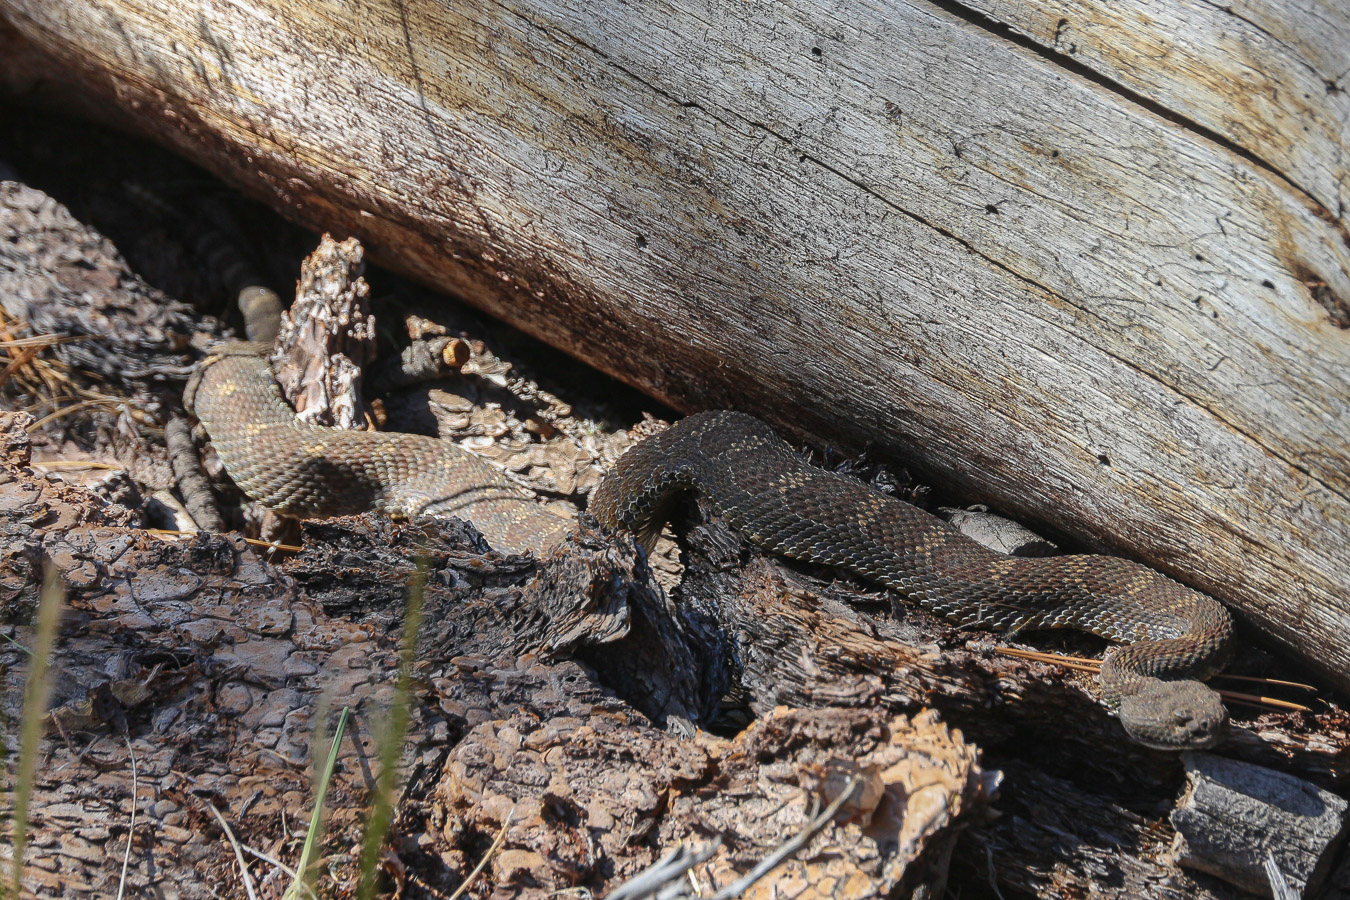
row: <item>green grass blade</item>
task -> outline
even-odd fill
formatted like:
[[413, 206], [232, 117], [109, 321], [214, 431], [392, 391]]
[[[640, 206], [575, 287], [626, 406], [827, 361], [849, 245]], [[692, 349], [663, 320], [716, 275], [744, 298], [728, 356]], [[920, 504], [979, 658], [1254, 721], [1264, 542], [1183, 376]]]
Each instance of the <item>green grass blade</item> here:
[[374, 895], [378, 882], [378, 863], [392, 817], [398, 762], [401, 755], [410, 716], [413, 668], [416, 644], [422, 621], [424, 591], [428, 575], [428, 563], [421, 560], [409, 586], [405, 616], [405, 625], [400, 644], [399, 667], [393, 702], [386, 723], [377, 736], [378, 754], [380, 766], [370, 823], [364, 836], [360, 861], [360, 878], [357, 891], [357, 900], [370, 900]]
[[344, 737], [350, 715], [350, 708], [344, 707], [339, 718], [324, 767], [318, 778], [312, 814], [299, 862], [296, 868], [297, 876], [283, 896], [283, 900], [297, 900], [302, 893], [313, 897], [316, 878], [314, 867], [316, 863], [315, 852], [323, 840], [324, 803], [336, 766], [341, 742]]
[[28, 834], [29, 805], [35, 781], [37, 763], [51, 689], [49, 674], [64, 596], [59, 576], [54, 567], [47, 565], [36, 618], [36, 631], [19, 727], [20, 741], [15, 790], [12, 844], [13, 850], [12, 870], [9, 883], [13, 897], [19, 896], [24, 866], [23, 862]]

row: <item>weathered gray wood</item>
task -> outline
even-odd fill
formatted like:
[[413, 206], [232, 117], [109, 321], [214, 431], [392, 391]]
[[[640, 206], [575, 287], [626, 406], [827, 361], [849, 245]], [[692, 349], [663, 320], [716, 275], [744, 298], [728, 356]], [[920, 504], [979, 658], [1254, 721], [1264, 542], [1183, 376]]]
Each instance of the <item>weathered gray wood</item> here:
[[[1128, 551], [1226, 600], [1345, 688], [1350, 626], [1350, 338], [1332, 315], [1350, 298], [1350, 253], [1342, 231], [1288, 178], [949, 9], [920, 2], [648, 3], [535, 0], [501, 4], [256, 2], [241, 4], [0, 0], [0, 14], [51, 57], [5, 74], [7, 82], [76, 79], [97, 104], [226, 173], [303, 221], [356, 232], [376, 258], [445, 287], [683, 408], [735, 405], [817, 438], [874, 445], [998, 506]], [[1285, 42], [1350, 41], [1330, 19]]]
[[1255, 893], [1272, 896], [1273, 890], [1266, 869], [1269, 856], [1298, 897], [1317, 889], [1347, 828], [1347, 800], [1294, 776], [1211, 754], [1195, 753], [1186, 755], [1187, 788], [1170, 818], [1177, 831], [1171, 853], [1177, 864], [1205, 871]]
[[1016, 521], [989, 512], [983, 508], [961, 509], [943, 507], [938, 511], [954, 526], [964, 534], [991, 549], [1007, 554], [1034, 557], [1053, 555], [1059, 552], [1057, 546]]
[[1101, 2], [1094, 0], [1055, 0], [1027, 4], [1012, 0], [963, 0], [963, 5], [1005, 25], [1064, 60], [1082, 64], [1112, 85], [1134, 92], [1226, 140], [1273, 168], [1345, 225], [1350, 224], [1350, 39], [1350, 5], [1334, 0], [1288, 0], [1278, 3], [1247, 2], [1219, 3], [1196, 0]]

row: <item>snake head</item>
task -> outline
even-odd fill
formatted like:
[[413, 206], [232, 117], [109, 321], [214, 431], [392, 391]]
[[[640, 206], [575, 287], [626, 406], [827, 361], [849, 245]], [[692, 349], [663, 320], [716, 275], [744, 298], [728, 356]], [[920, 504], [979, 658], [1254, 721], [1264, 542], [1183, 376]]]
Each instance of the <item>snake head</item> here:
[[1199, 682], [1191, 680], [1175, 681], [1151, 680], [1137, 692], [1120, 700], [1118, 716], [1131, 738], [1137, 742], [1156, 749], [1178, 751], [1210, 748], [1227, 735], [1227, 716], [1219, 695]]

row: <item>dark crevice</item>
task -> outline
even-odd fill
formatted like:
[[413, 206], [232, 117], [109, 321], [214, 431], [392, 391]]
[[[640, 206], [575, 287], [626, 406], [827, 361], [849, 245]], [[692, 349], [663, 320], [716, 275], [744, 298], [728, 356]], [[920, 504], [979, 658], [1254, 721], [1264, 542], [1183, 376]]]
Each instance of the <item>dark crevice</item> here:
[[1307, 189], [1295, 181], [1292, 177], [1258, 155], [1211, 128], [1138, 92], [1081, 62], [1044, 44], [1006, 24], [951, 0], [925, 0], [931, 5], [983, 31], [1021, 47], [1163, 119], [1239, 157], [1253, 166], [1277, 178], [1298, 193], [1318, 217], [1334, 227], [1345, 243], [1350, 247], [1350, 229]]
[[1343, 330], [1350, 329], [1350, 302], [1335, 293], [1326, 280], [1301, 262], [1295, 261], [1291, 266], [1294, 276], [1309, 292], [1312, 299], [1324, 309], [1330, 322], [1336, 327]]
[[1325, 282], [1307, 283], [1313, 297], [1326, 311], [1331, 322], [1338, 328], [1343, 330], [1350, 329], [1350, 304], [1335, 294]]

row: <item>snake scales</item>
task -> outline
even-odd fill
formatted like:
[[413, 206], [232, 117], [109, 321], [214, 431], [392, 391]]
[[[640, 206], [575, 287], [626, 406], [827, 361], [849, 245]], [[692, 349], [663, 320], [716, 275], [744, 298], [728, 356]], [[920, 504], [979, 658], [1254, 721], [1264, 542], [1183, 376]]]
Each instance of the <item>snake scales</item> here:
[[1208, 747], [1223, 737], [1227, 720], [1219, 695], [1198, 682], [1226, 663], [1232, 635], [1231, 617], [1219, 603], [1141, 565], [1113, 557], [1089, 555], [1018, 559], [988, 550], [938, 518], [847, 477], [808, 466], [763, 422], [742, 413], [718, 411], [696, 414], [629, 450], [593, 495], [589, 508], [605, 526], [632, 530], [645, 545], [652, 545], [677, 494], [695, 490], [732, 526], [762, 548], [790, 557], [854, 571], [962, 624], [1001, 630], [1065, 627], [1088, 631], [1130, 645], [1114, 652], [1101, 667], [1103, 694], [1135, 741], [1164, 749]]
[[359, 431], [314, 425], [299, 420], [272, 377], [265, 344], [238, 342], [223, 345], [200, 363], [185, 389], [184, 404], [204, 426], [228, 474], [249, 497], [277, 512], [298, 518], [316, 518], [379, 511], [398, 518], [416, 515], [452, 516], [471, 520], [492, 545], [508, 552], [539, 551], [558, 542], [572, 530], [572, 523], [530, 500], [524, 491], [483, 460], [449, 442], [423, 435]]
[[[959, 623], [994, 629], [1071, 627], [1130, 644], [1109, 656], [1100, 675], [1104, 695], [1136, 742], [1171, 749], [1209, 747], [1222, 737], [1227, 722], [1219, 696], [1199, 682], [1227, 662], [1232, 627], [1228, 612], [1217, 602], [1138, 564], [1105, 555], [1015, 559], [986, 549], [936, 517], [843, 476], [808, 466], [760, 420], [732, 411], [695, 414], [627, 452], [595, 492], [589, 508], [606, 527], [630, 529], [650, 548], [678, 494], [696, 490], [727, 521], [764, 549], [794, 558], [844, 568], [896, 591]], [[185, 391], [185, 405], [201, 420], [229, 474], [250, 498], [295, 517], [318, 517], [378, 510], [394, 515], [452, 515], [470, 519], [494, 546], [513, 551], [538, 550], [558, 542], [570, 529], [570, 523], [542, 509], [493, 468], [450, 443], [419, 435], [350, 431], [302, 423], [281, 396], [259, 344], [236, 343], [220, 348], [200, 365]]]

